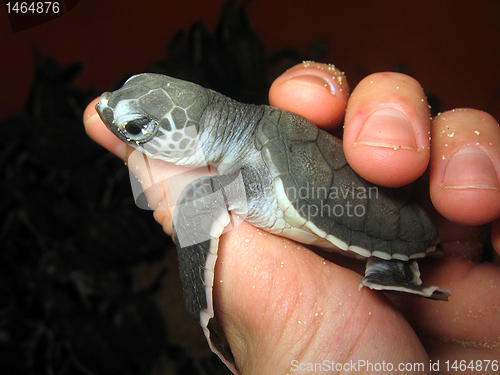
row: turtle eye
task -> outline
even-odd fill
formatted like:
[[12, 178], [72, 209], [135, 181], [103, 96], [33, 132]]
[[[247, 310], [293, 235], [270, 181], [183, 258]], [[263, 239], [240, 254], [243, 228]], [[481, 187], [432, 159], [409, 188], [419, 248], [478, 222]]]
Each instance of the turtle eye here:
[[138, 119], [132, 120], [125, 125], [125, 129], [129, 134], [133, 135], [137, 135], [141, 133], [142, 131], [146, 129], [151, 120], [147, 118], [142, 118]]

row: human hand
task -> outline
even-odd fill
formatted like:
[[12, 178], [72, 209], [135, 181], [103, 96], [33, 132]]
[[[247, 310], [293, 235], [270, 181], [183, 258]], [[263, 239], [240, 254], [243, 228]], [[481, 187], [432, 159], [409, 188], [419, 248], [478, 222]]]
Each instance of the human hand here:
[[[215, 290], [216, 314], [228, 338], [241, 373], [287, 373], [295, 365], [326, 361], [344, 364], [362, 360], [375, 364], [424, 363], [428, 372], [429, 354], [433, 360], [490, 359], [498, 358], [498, 337], [500, 330], [498, 311], [500, 272], [497, 265], [473, 263], [482, 249], [482, 244], [477, 245], [478, 228], [467, 230], [448, 223], [441, 235], [446, 251], [454, 256], [422, 267], [426, 283], [451, 288], [453, 294], [448, 303], [404, 297], [392, 298], [403, 314], [380, 293], [358, 288], [361, 276], [350, 270], [325, 261], [320, 256], [289, 240], [268, 234], [244, 222], [221, 238], [215, 278]], [[485, 113], [474, 111], [446, 113], [434, 120], [432, 149], [429, 153], [429, 137], [430, 123], [427, 104], [419, 84], [409, 77], [391, 73], [373, 75], [361, 82], [348, 100], [347, 90], [325, 66], [310, 64], [309, 68], [301, 66], [284, 74], [271, 88], [270, 103], [301, 114], [321, 126], [330, 126], [340, 121], [347, 102], [344, 142], [344, 150], [350, 164], [362, 176], [375, 183], [388, 186], [400, 186], [417, 179], [431, 161], [430, 180], [431, 196], [441, 214], [464, 225], [466, 219], [481, 225], [500, 216], [498, 179], [499, 169], [494, 177], [468, 176], [467, 186], [476, 184], [491, 185], [495, 178], [497, 187], [460, 189], [441, 186], [443, 161], [468, 142], [480, 142], [492, 159], [492, 166], [499, 165], [500, 134], [495, 121]], [[91, 102], [85, 114], [86, 129], [91, 137], [123, 159], [132, 153], [131, 149], [112, 135], [97, 116]], [[382, 106], [375, 126], [375, 140], [366, 129], [360, 132], [362, 120]], [[164, 209], [155, 211], [154, 216], [168, 234], [172, 235], [170, 212]], [[149, 166], [167, 175], [178, 174], [183, 168], [151, 160]], [[164, 199], [164, 192], [156, 190], [148, 198], [156, 205]], [[499, 220], [494, 225], [494, 242], [499, 252]], [[474, 166], [471, 170], [491, 172], [492, 168]], [[324, 89], [325, 85], [336, 88], [336, 96]], [[386, 108], [399, 108], [406, 116], [392, 112]], [[453, 174], [456, 178], [463, 170], [455, 166]], [[129, 166], [135, 171], [135, 160], [128, 159]], [[459, 155], [457, 165], [465, 164], [463, 156]], [[404, 133], [400, 129], [413, 130], [415, 135]], [[402, 125], [405, 116], [412, 124]], [[457, 342], [470, 344], [467, 350]], [[468, 130], [471, 126], [481, 134]], [[445, 136], [439, 136], [444, 126]], [[458, 259], [465, 254], [467, 259]]]

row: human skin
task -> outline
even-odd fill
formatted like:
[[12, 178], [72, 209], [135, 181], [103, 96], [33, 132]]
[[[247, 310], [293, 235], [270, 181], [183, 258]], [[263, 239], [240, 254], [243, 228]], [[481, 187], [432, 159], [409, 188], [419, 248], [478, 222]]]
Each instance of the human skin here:
[[[358, 84], [350, 96], [346, 80], [340, 72], [324, 64], [308, 63], [293, 67], [276, 80], [270, 90], [270, 104], [301, 114], [326, 130], [330, 130], [342, 123], [344, 111], [344, 152], [350, 164], [358, 174], [376, 184], [392, 187], [402, 186], [417, 180], [428, 168], [428, 185], [435, 218], [446, 255], [440, 259], [425, 259], [419, 262], [424, 283], [451, 289], [452, 295], [447, 303], [411, 297], [386, 295], [366, 288], [358, 290], [363, 269], [358, 262], [339, 256], [327, 254], [335, 263], [324, 260], [322, 255], [288, 239], [269, 234], [244, 222], [221, 237], [215, 273], [214, 296], [216, 315], [228, 339], [240, 374], [293, 374], [294, 365], [323, 362], [354, 363], [361, 360], [374, 364], [391, 363], [396, 369], [399, 364], [424, 363], [426, 368], [420, 373], [430, 373], [429, 360], [440, 361], [442, 372], [446, 360], [492, 360], [500, 358], [500, 219], [500, 129], [496, 120], [486, 113], [472, 109], [448, 111], [431, 120], [426, 99], [421, 86], [412, 78], [398, 73], [379, 73], [371, 75]], [[124, 160], [135, 173], [144, 173], [129, 156], [134, 151], [109, 132], [96, 113], [93, 100], [85, 111], [84, 121], [88, 136]], [[167, 235], [172, 235], [172, 219], [169, 209], [156, 209], [153, 215]], [[496, 254], [492, 263], [480, 263], [484, 240], [490, 235]], [[150, 161], [150, 165], [166, 175], [178, 174], [183, 168], [166, 163]], [[154, 208], [163, 201], [170, 186], [149, 193], [148, 199]], [[357, 373], [372, 372], [360, 367]]]

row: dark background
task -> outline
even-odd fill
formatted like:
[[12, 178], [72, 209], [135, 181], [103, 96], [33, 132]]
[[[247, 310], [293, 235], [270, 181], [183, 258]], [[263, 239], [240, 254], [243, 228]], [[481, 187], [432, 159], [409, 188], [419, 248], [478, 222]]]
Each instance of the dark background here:
[[[263, 40], [268, 54], [284, 47], [294, 47], [304, 52], [311, 42], [320, 38], [328, 40], [327, 60], [345, 71], [352, 86], [369, 73], [393, 69], [403, 61], [426, 90], [439, 96], [445, 109], [460, 107], [471, 107], [490, 111], [497, 119], [500, 114], [499, 100], [493, 101], [500, 85], [500, 26], [498, 20], [500, 5], [499, 0], [447, 0], [441, 1], [425, 0], [416, 2], [392, 0], [382, 2], [317, 0], [279, 1], [255, 0], [248, 5], [248, 11], [253, 27]], [[62, 65], [83, 60], [85, 68], [77, 82], [84, 88], [94, 85], [107, 90], [123, 73], [136, 73], [142, 71], [147, 64], [165, 57], [165, 43], [177, 30], [188, 28], [194, 21], [203, 20], [209, 30], [214, 31], [222, 0], [147, 1], [117, 0], [82, 0], [65, 15], [38, 27], [13, 34], [9, 26], [5, 9], [0, 9], [0, 57], [1, 107], [0, 118], [19, 112], [26, 99], [33, 76], [32, 44], [36, 43], [42, 55], [54, 56]]]
[[81, 1], [67, 1], [61, 15], [30, 29], [28, 17], [10, 24], [5, 6], [0, 11], [0, 374], [228, 374], [217, 358], [210, 352], [199, 327], [187, 316], [183, 306], [176, 256], [171, 242], [152, 218], [152, 212], [139, 210], [132, 199], [128, 172], [123, 163], [90, 141], [85, 135], [81, 118], [86, 104], [102, 91], [112, 89], [127, 76], [151, 69], [201, 83], [245, 102], [266, 102], [268, 85], [281, 71], [305, 58], [333, 63], [346, 72], [351, 87], [372, 72], [395, 70], [413, 75], [433, 99], [434, 111], [463, 107], [483, 109], [500, 119], [500, 1], [386, 1], [382, 2], [317, 0], [283, 1], [254, 0], [243, 6], [237, 2], [191, 0], [175, 1]]

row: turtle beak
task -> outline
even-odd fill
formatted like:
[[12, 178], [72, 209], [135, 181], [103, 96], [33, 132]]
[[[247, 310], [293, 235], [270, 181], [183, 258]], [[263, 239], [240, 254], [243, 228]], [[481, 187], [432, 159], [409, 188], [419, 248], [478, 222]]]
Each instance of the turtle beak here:
[[94, 106], [101, 117], [104, 110], [104, 109], [108, 107], [108, 101], [111, 95], [111, 93], [109, 92], [104, 92], [100, 97], [99, 103]]
[[112, 108], [108, 107], [108, 102], [111, 95], [111, 93], [109, 92], [104, 92], [101, 96], [98, 104], [95, 105], [96, 110], [99, 115], [104, 123], [109, 128], [110, 125], [114, 123], [114, 114]]

